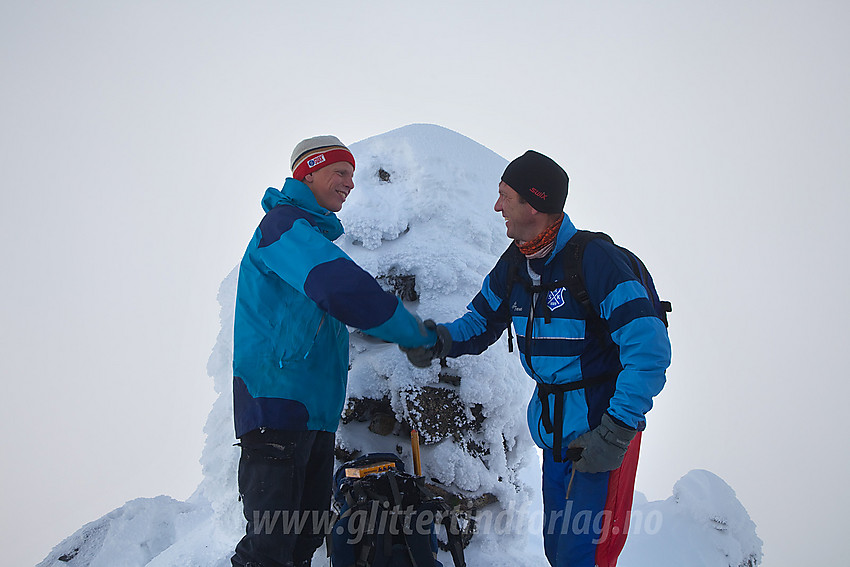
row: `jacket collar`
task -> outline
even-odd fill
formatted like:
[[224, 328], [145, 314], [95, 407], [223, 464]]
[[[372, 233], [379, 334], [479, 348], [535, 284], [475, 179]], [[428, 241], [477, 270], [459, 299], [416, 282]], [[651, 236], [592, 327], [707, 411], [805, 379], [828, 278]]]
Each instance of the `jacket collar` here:
[[555, 247], [546, 260], [545, 264], [549, 264], [552, 260], [565, 246], [570, 239], [576, 234], [577, 230], [568, 215], [565, 213], [556, 239], [556, 243]]
[[330, 240], [335, 240], [343, 234], [344, 230], [340, 221], [334, 213], [319, 205], [312, 192], [306, 184], [293, 178], [287, 178], [281, 190], [271, 187], [267, 189], [262, 200], [262, 205], [265, 212], [282, 205], [291, 205], [299, 208], [311, 214], [313, 221]]

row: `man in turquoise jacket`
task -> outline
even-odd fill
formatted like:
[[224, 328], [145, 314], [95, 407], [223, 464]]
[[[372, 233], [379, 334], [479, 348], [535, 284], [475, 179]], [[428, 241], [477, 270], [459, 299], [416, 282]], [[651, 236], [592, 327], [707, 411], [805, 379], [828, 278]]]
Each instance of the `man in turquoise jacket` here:
[[287, 178], [282, 189], [268, 188], [262, 201], [266, 214], [258, 226], [240, 264], [235, 313], [233, 373], [234, 421], [242, 452], [238, 472], [239, 489], [247, 522], [246, 534], [237, 545], [231, 564], [240, 567], [307, 566], [323, 538], [320, 519], [329, 511], [333, 468], [334, 435], [345, 399], [349, 349], [347, 324], [376, 337], [410, 348], [433, 345], [437, 339], [433, 330], [426, 330], [395, 296], [382, 290], [378, 283], [332, 242], [344, 233], [336, 214], [353, 188], [354, 156], [335, 136], [321, 136], [301, 141], [291, 155], [292, 178]]

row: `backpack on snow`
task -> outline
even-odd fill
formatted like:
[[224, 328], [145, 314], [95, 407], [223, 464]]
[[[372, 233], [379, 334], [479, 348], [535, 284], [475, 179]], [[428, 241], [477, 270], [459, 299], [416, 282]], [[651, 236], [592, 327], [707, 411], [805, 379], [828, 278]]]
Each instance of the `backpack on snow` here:
[[[667, 313], [672, 312], [671, 302], [660, 300], [651, 276], [643, 262], [631, 251], [614, 243], [613, 239], [605, 233], [580, 230], [568, 241], [562, 253], [564, 260], [564, 276], [562, 280], [532, 285], [519, 278], [519, 267], [525, 263], [525, 259], [515, 243], [511, 244], [503, 255], [509, 262], [506, 304], [516, 282], [522, 282], [531, 296], [543, 294], [542, 308], [545, 322], [551, 322], [551, 312], [546, 301], [547, 294], [564, 287], [583, 308], [587, 329], [603, 344], [612, 341], [608, 325], [590, 299], [582, 273], [584, 251], [589, 242], [598, 238], [606, 241], [625, 253], [630, 262], [633, 273], [646, 290], [656, 315], [667, 328], [668, 324]], [[584, 379], [566, 384], [549, 384], [537, 381], [538, 396], [543, 406], [542, 424], [546, 432], [553, 435], [553, 449], [555, 461], [561, 463], [564, 396], [566, 392], [597, 385], [617, 378], [618, 373], [610, 373]], [[527, 367], [534, 373], [531, 361], [530, 343], [533, 332], [534, 312], [528, 319], [525, 354]], [[549, 398], [554, 394], [554, 411], [553, 420], [549, 419]], [[513, 338], [509, 322], [508, 327], [508, 349], [513, 352]], [[568, 452], [567, 459], [573, 458], [573, 454]]]
[[[336, 517], [327, 543], [332, 567], [443, 567], [437, 559], [437, 525], [445, 526], [449, 548], [455, 567], [465, 567], [462, 544], [457, 519], [446, 502], [432, 493], [424, 484], [424, 479], [404, 472], [404, 463], [393, 453], [371, 453], [348, 462], [339, 467], [334, 476], [334, 506]], [[380, 472], [366, 474], [361, 477], [346, 476], [346, 469], [360, 470], [372, 468], [380, 467]]]

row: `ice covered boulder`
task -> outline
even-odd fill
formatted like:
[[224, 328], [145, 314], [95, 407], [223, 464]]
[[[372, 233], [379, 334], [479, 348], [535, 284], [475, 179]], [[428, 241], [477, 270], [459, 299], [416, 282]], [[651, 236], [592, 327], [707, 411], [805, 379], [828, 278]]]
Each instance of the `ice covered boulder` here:
[[755, 567], [762, 562], [762, 542], [756, 533], [756, 527], [731, 487], [718, 476], [706, 470], [692, 470], [675, 484], [672, 496], [664, 501], [649, 502], [637, 492], [626, 546], [619, 563], [631, 567], [678, 567], [684, 565], [691, 567]]
[[153, 498], [141, 498], [129, 502], [99, 519], [86, 525], [58, 545], [37, 567], [53, 567], [62, 565], [72, 567], [114, 567], [119, 564], [125, 567], [145, 566], [208, 518], [204, 508], [185, 502], [179, 502], [164, 495]]

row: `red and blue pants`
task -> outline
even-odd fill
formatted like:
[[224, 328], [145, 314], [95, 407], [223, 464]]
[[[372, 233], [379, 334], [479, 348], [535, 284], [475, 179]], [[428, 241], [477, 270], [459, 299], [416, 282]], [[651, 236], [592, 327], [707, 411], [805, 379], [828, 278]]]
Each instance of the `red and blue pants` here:
[[621, 467], [612, 471], [600, 473], [573, 472], [571, 461], [555, 462], [552, 450], [543, 450], [543, 491], [544, 513], [543, 529], [545, 554], [552, 567], [615, 567], [618, 557], [624, 546], [628, 532], [641, 434], [639, 432], [630, 445]]

